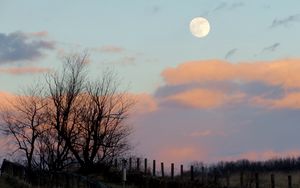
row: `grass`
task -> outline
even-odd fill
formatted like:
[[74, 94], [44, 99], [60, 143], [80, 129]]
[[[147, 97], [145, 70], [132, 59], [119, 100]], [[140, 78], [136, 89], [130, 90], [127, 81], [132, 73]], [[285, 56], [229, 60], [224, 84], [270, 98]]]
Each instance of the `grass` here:
[[0, 179], [0, 188], [33, 188], [33, 187], [20, 180], [16, 178], [7, 177], [5, 176], [1, 176]]
[[0, 178], [0, 187], [3, 188], [15, 188], [9, 184], [6, 179], [6, 177], [5, 179], [2, 175]]
[[[259, 173], [259, 183], [261, 188], [270, 188], [271, 186], [271, 174], [274, 174], [275, 184], [275, 188], [281, 188], [288, 187], [288, 175], [292, 175], [292, 187], [295, 188], [300, 188], [300, 171], [296, 171], [288, 173], [275, 171], [277, 172], [271, 172]], [[240, 185], [240, 174], [238, 173], [236, 174], [231, 174], [230, 179], [230, 187], [239, 187]], [[255, 187], [254, 176], [249, 173], [245, 173], [244, 176], [244, 185], [251, 182], [252, 179], [252, 187]], [[223, 179], [219, 179], [222, 185], [226, 185], [226, 180], [224, 177]]]

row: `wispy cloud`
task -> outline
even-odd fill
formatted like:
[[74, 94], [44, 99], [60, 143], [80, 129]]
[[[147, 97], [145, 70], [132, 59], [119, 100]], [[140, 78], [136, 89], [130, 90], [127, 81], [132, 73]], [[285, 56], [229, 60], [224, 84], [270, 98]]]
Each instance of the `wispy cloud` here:
[[245, 5], [244, 2], [238, 2], [230, 3], [226, 2], [222, 2], [214, 8], [213, 11], [217, 11], [228, 10], [233, 10], [237, 8], [242, 7]]
[[112, 60], [107, 60], [101, 61], [108, 64], [113, 64], [122, 65], [126, 66], [124, 65], [135, 65], [136, 59], [137, 61], [137, 56], [131, 55], [125, 55], [127, 56], [120, 57], [116, 59]]
[[139, 93], [135, 94], [133, 93], [129, 93], [128, 96], [131, 100], [135, 101], [135, 104], [133, 108], [132, 109], [133, 113], [142, 114], [144, 114], [154, 112], [158, 110], [158, 103], [155, 98], [151, 95], [146, 93]]
[[236, 48], [230, 50], [226, 53], [225, 58], [225, 59], [229, 59], [230, 58], [236, 53], [238, 49]]
[[161, 7], [158, 5], [154, 5], [153, 7], [152, 5], [151, 11], [152, 9], [152, 13], [154, 13], [154, 14], [159, 12], [160, 10], [161, 12]]
[[284, 18], [278, 19], [274, 19], [271, 25], [270, 24], [270, 28], [272, 28], [280, 26], [288, 26], [293, 23], [298, 22], [300, 21], [300, 14], [295, 14]]
[[50, 34], [46, 31], [40, 31], [36, 32], [26, 33], [27, 36], [32, 37], [46, 37]]
[[273, 52], [277, 50], [277, 49], [280, 45], [280, 43], [278, 42], [276, 43], [275, 43], [262, 49], [262, 53], [265, 52]]
[[98, 48], [93, 48], [93, 50], [106, 53], [120, 53], [124, 51], [124, 48], [118, 46], [110, 45], [105, 45], [107, 46], [103, 46]]
[[158, 152], [158, 158], [163, 161], [167, 163], [180, 163], [184, 161], [193, 161], [198, 160], [196, 161], [202, 160], [207, 158], [208, 151], [205, 149], [193, 146], [178, 146], [176, 147], [172, 146], [174, 147], [169, 147], [161, 149], [162, 150]]
[[9, 68], [0, 68], [0, 72], [1, 72], [9, 74], [19, 75], [28, 74], [32, 74], [43, 73], [51, 71], [52, 70], [48, 68], [36, 67], [11, 67]]
[[15, 32], [8, 34], [0, 33], [0, 64], [2, 64], [12, 62], [28, 60], [34, 60], [43, 56], [43, 50], [50, 50], [54, 49], [54, 42], [40, 39], [35, 39], [27, 34], [22, 32]]

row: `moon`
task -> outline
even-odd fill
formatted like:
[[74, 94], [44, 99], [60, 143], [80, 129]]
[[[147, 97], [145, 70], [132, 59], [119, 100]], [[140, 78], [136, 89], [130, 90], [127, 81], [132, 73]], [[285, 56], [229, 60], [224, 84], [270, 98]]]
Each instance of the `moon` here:
[[192, 19], [190, 23], [190, 30], [191, 32], [195, 37], [202, 38], [206, 36], [207, 36], [210, 31], [210, 25], [207, 19], [206, 19], [202, 17], [196, 17]]

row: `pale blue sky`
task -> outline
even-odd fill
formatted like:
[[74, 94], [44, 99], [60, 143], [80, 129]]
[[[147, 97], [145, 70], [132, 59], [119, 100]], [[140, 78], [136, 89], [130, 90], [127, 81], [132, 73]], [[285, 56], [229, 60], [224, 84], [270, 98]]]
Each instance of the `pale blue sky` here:
[[[74, 51], [78, 49], [77, 44], [83, 49], [95, 48], [107, 45], [116, 46], [126, 49], [121, 55], [109, 54], [98, 54], [91, 51], [91, 56], [94, 61], [94, 65], [112, 59], [116, 61], [121, 61], [123, 57], [131, 57], [136, 59], [134, 65], [124, 65], [117, 69], [126, 80], [131, 83], [133, 90], [140, 92], [141, 91], [153, 92], [160, 79], [159, 74], [165, 67], [174, 66], [189, 60], [210, 59], [224, 59], [227, 52], [233, 49], [237, 49], [234, 55], [229, 58], [233, 62], [256, 60], [284, 58], [296, 56], [298, 44], [300, 40], [297, 36], [300, 26], [293, 21], [284, 26], [270, 27], [274, 19], [284, 19], [292, 15], [299, 14], [300, 1], [290, 0], [285, 2], [279, 1], [262, 1], [258, 0], [252, 1], [224, 1], [198, 0], [186, 2], [180, 1], [113, 1], [96, 0], [92, 1], [20, 1], [2, 0], [0, 11], [1, 32], [8, 34], [16, 31], [29, 32], [47, 31], [49, 34], [48, 39], [56, 41], [56, 47]], [[190, 20], [197, 16], [205, 16], [211, 23], [211, 32], [206, 38], [198, 39], [192, 36], [188, 27]], [[275, 53], [269, 52], [262, 53], [263, 49], [276, 43], [281, 43]], [[46, 58], [36, 60], [38, 64], [42, 63], [49, 64], [58, 63]], [[14, 90], [13, 86], [4, 89]], [[55, 56], [56, 51], [49, 53]]]
[[[212, 59], [223, 60], [233, 64], [245, 62], [277, 61], [283, 59], [299, 59], [300, 29], [300, 0], [294, 0], [193, 0], [189, 1], [159, 0], [148, 1], [144, 0], [91, 0], [87, 1], [79, 0], [25, 0], [0, 0], [0, 34], [4, 39], [0, 39], [0, 58], [0, 91], [17, 92], [22, 87], [41, 76], [41, 74], [10, 74], [1, 72], [1, 68], [32, 67], [58, 68], [61, 63], [58, 57], [64, 52], [79, 52], [85, 49], [89, 50], [92, 62], [90, 68], [92, 76], [98, 76], [104, 68], [111, 67], [117, 71], [125, 84], [130, 84], [130, 92], [137, 93], [146, 93], [154, 98], [158, 104], [158, 109], [154, 112], [135, 117], [133, 121], [137, 129], [134, 138], [138, 144], [137, 152], [154, 157], [163, 157], [167, 155], [155, 147], [162, 143], [167, 148], [175, 148], [180, 146], [189, 148], [202, 147], [204, 142], [211, 147], [208, 151], [206, 156], [199, 156], [204, 160], [210, 159], [214, 160], [236, 156], [232, 154], [246, 153], [252, 151], [263, 152], [268, 149], [280, 153], [297, 149], [295, 130], [299, 132], [298, 108], [274, 110], [249, 106], [250, 101], [239, 103], [227, 108], [223, 107], [215, 109], [196, 109], [168, 103], [168, 98], [161, 97], [160, 93], [166, 95], [170, 93], [176, 94], [184, 88], [191, 88], [195, 85], [183, 86], [171, 86], [163, 80], [162, 72], [169, 67], [174, 67], [189, 61], [204, 61]], [[28, 57], [20, 60], [3, 61], [4, 53], [13, 41], [8, 36], [16, 32], [22, 33], [27, 36], [25, 42], [36, 41], [43, 41], [38, 44], [31, 44], [36, 48], [32, 53], [32, 57], [27, 55], [26, 48], [22, 48], [20, 57]], [[206, 38], [196, 38], [189, 32], [189, 22], [196, 16], [204, 16], [210, 21], [211, 31]], [[276, 85], [268, 86], [255, 83], [238, 86], [233, 84], [232, 89], [254, 97], [254, 91], [260, 94], [278, 89], [281, 96], [286, 93], [286, 89]], [[285, 134], [289, 139], [276, 143], [277, 137], [282, 130], [283, 121], [287, 128]], [[204, 138], [186, 138], [188, 131], [193, 132], [203, 130]], [[48, 34], [43, 36], [33, 38], [32, 33], [44, 31]], [[217, 130], [217, 137], [208, 137], [213, 131]], [[114, 48], [113, 52], [102, 50], [108, 47]], [[193, 153], [185, 160], [191, 160], [195, 158]], [[219, 86], [209, 86], [209, 81], [204, 88], [215, 87]], [[153, 140], [152, 134], [157, 134], [157, 139]], [[230, 143], [236, 146], [230, 149]], [[268, 133], [273, 123], [272, 132]], [[168, 133], [169, 128], [175, 131]], [[224, 142], [226, 150], [221, 146]], [[263, 143], [257, 147], [257, 143]], [[250, 139], [255, 138], [255, 142]], [[169, 137], [165, 138], [166, 133]]]

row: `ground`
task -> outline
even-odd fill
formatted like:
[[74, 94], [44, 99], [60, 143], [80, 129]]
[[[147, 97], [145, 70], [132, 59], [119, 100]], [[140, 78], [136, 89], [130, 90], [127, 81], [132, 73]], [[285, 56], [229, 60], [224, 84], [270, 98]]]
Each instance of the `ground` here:
[[4, 177], [1, 176], [0, 179], [0, 187], [3, 188], [15, 188], [11, 186], [10, 186], [7, 181], [6, 181]]

